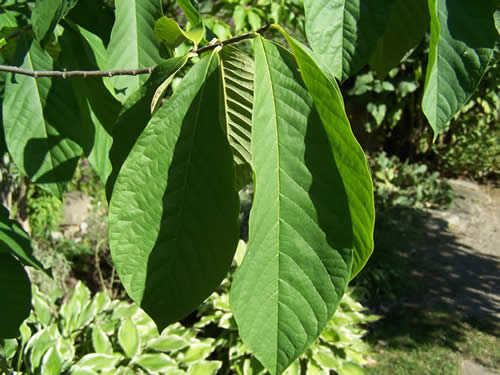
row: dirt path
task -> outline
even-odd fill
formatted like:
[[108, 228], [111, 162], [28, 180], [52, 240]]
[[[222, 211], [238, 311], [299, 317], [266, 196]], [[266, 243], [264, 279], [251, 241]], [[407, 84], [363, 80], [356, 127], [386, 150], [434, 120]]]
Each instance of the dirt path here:
[[482, 320], [498, 332], [500, 321], [500, 190], [489, 190], [468, 182], [453, 179], [450, 183], [458, 196], [448, 211], [431, 211], [431, 216], [425, 223], [426, 234], [415, 244], [425, 266], [421, 276], [428, 280], [422, 284], [426, 290], [421, 290], [419, 302], [426, 306], [441, 306], [456, 312], [462, 313], [464, 317]]

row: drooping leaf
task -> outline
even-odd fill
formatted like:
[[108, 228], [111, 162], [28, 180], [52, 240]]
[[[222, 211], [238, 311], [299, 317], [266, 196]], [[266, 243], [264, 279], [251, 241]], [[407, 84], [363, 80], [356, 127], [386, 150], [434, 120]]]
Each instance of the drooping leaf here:
[[19, 336], [19, 326], [29, 315], [31, 307], [31, 285], [27, 274], [20, 262], [14, 258], [10, 253], [0, 252], [0, 292], [2, 296], [2, 307], [0, 310], [0, 338], [13, 338]]
[[[121, 103], [115, 98], [106, 85], [103, 78], [95, 77], [91, 78], [77, 77], [70, 80], [79, 103], [81, 114], [81, 120], [84, 121], [90, 133], [87, 139], [89, 143], [83, 147], [90, 162], [104, 183], [113, 169], [108, 155], [112, 142], [111, 132], [121, 109]], [[63, 34], [59, 39], [62, 51], [59, 60], [67, 70], [98, 70], [106, 61], [104, 46], [99, 37], [81, 28], [73, 26], [66, 27]]]
[[470, 98], [478, 85], [494, 55], [495, 43], [499, 42], [499, 36], [492, 16], [495, 9], [495, 0], [484, 0], [480, 6], [476, 3], [464, 0], [449, 1], [441, 0], [429, 0], [429, 7], [431, 18], [431, 36], [429, 56], [423, 101], [423, 110], [433, 129], [436, 136], [444, 131], [448, 122]]
[[344, 107], [343, 99], [339, 88], [334, 79], [330, 78], [326, 72], [322, 71], [317, 60], [312, 56], [307, 48], [289, 36], [283, 29], [278, 28], [286, 38], [294, 54], [305, 84], [312, 97], [328, 137], [337, 167], [345, 188], [351, 218], [354, 249], [351, 279], [355, 277], [365, 265], [373, 251], [374, 244], [373, 239], [375, 216], [373, 186], [365, 154], [353, 134]]
[[231, 263], [238, 239], [238, 197], [233, 188], [233, 161], [229, 145], [223, 132], [219, 117], [219, 93], [220, 77], [216, 59], [212, 54], [201, 59], [185, 76], [171, 98], [155, 113], [150, 122], [135, 144], [122, 167], [115, 185], [110, 205], [109, 222], [110, 248], [119, 275], [130, 297], [152, 317], [160, 329], [169, 323], [179, 320], [196, 308], [221, 282]]
[[[78, 105], [75, 101], [70, 83], [65, 80], [53, 80], [49, 78], [34, 78], [27, 76], [10, 74], [8, 78], [5, 90], [5, 98], [3, 102], [3, 117], [6, 142], [10, 153], [17, 167], [33, 181], [39, 183], [45, 189], [55, 195], [61, 197], [67, 182], [71, 179], [82, 151], [80, 144], [87, 144], [88, 131], [81, 122]], [[54, 70], [54, 65], [52, 58], [44, 51], [36, 41], [31, 42], [24, 40], [18, 43], [20, 47], [20, 67], [30, 70]]]
[[151, 117], [151, 105], [155, 98], [159, 99], [158, 93], [159, 87], [166, 82], [171, 81], [173, 77], [186, 63], [190, 56], [184, 56], [171, 58], [160, 64], [155, 68], [147, 81], [126, 100], [120, 113], [118, 120], [114, 126], [112, 146], [110, 150], [109, 156], [112, 166], [112, 171], [106, 183], [106, 193], [109, 201], [111, 196], [115, 182], [121, 167], [129, 154], [135, 142], [148, 123]]
[[78, 0], [37, 0], [36, 5], [32, 13], [32, 24], [34, 33], [40, 43], [44, 45], [50, 37], [50, 35], [54, 30], [56, 26], [62, 18], [66, 16], [71, 9], [75, 6]]
[[[162, 0], [115, 0], [116, 14], [116, 19], [114, 24], [108, 49], [108, 69], [132, 69], [148, 67], [153, 67], [163, 61], [159, 51], [159, 42], [154, 33], [154, 25], [156, 20], [162, 16]], [[121, 76], [113, 77], [112, 81], [121, 101], [124, 101], [129, 96], [143, 83], [147, 80], [147, 76], [141, 75], [136, 76]]]
[[42, 272], [47, 272], [42, 265], [34, 256], [31, 241], [28, 235], [17, 222], [9, 219], [9, 213], [7, 209], [0, 205], [0, 253], [13, 253], [25, 266], [30, 266]]
[[305, 14], [305, 27], [308, 41], [312, 49], [319, 57], [323, 65], [337, 78], [343, 81], [354, 74], [366, 64], [377, 47], [377, 42], [384, 33], [389, 17], [391, 8], [395, 0], [304, 0]]
[[[252, 126], [252, 160], [255, 176], [255, 196], [250, 216], [249, 243], [243, 262], [236, 273], [230, 295], [230, 302], [239, 330], [240, 336], [271, 374], [280, 374], [317, 338], [337, 307], [350, 278], [354, 245], [353, 220], [349, 209], [348, 186], [340, 174], [340, 165], [346, 164], [359, 169], [359, 162], [350, 150], [338, 156], [329, 142], [330, 128], [338, 128], [339, 136], [353, 137], [342, 118], [336, 117], [323, 124], [300, 75], [298, 67], [289, 51], [259, 37], [255, 42], [256, 67], [255, 76], [254, 110]], [[342, 102], [336, 91], [324, 91], [324, 99], [335, 111], [342, 107]], [[324, 76], [314, 70], [314, 78], [323, 82]]]
[[223, 122], [233, 154], [236, 167], [238, 187], [241, 187], [247, 184], [251, 178], [251, 127], [252, 117], [253, 95], [254, 66], [253, 61], [249, 56], [234, 46], [225, 46], [220, 53], [220, 62], [222, 78], [222, 106]]
[[420, 42], [429, 28], [429, 14], [427, 4], [427, 0], [395, 0], [390, 10], [390, 15], [384, 31], [377, 43], [376, 49], [370, 59], [370, 65], [377, 73], [380, 79], [385, 77], [391, 68], [397, 65], [405, 55]]
[[154, 31], [157, 38], [166, 44], [169, 49], [174, 49], [187, 40], [189, 40], [194, 43], [194, 48], [196, 49], [198, 45], [203, 38], [204, 32], [204, 28], [201, 26], [195, 28], [188, 31], [183, 30], [174, 19], [163, 16], [155, 23]]

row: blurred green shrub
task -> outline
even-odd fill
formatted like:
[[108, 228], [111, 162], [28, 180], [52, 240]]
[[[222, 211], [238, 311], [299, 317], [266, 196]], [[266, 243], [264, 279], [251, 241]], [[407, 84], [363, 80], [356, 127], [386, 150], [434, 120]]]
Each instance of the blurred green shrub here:
[[462, 176], [479, 180], [494, 179], [498, 181], [500, 173], [500, 64], [493, 65], [487, 72], [479, 88], [468, 103], [450, 123], [447, 131], [434, 142], [432, 132], [420, 107], [424, 76], [424, 64], [427, 59], [427, 52], [422, 44], [406, 57], [400, 65], [389, 72], [387, 77], [378, 77], [372, 72], [366, 69], [344, 85], [343, 89], [346, 93], [345, 99], [349, 115], [358, 137], [365, 148], [372, 151], [382, 150], [406, 160], [424, 162], [448, 176]]
[[426, 165], [417, 163], [401, 162], [398, 157], [394, 156], [389, 157], [385, 152], [380, 152], [372, 155], [368, 158], [372, 173], [374, 185], [376, 204], [381, 208], [388, 208], [399, 206], [413, 208], [446, 207], [451, 203], [455, 196], [449, 184], [442, 180], [438, 172], [431, 172]]
[[62, 203], [59, 199], [35, 185], [30, 185], [27, 195], [27, 212], [29, 219], [30, 230], [33, 238], [49, 239], [51, 232], [59, 230], [59, 225], [62, 219]]
[[232, 36], [258, 29], [269, 23], [279, 23], [296, 36], [303, 40], [304, 38], [304, 24], [305, 20], [303, 7], [301, 0], [284, 0], [280, 1], [262, 0], [253, 1], [249, 0], [224, 0], [220, 1], [200, 1], [199, 6], [200, 12], [206, 16], [212, 16], [207, 18], [207, 26], [221, 39], [226, 39]]
[[500, 64], [496, 64], [493, 68], [488, 71], [478, 93], [474, 97], [462, 110], [450, 124], [448, 132], [439, 138], [432, 148], [441, 169], [451, 175], [464, 176], [478, 180], [493, 179], [500, 183]]
[[33, 292], [33, 310], [31, 316], [21, 326], [21, 338], [1, 341], [0, 362], [4, 371], [31, 374], [71, 374], [75, 375], [112, 374], [215, 374], [222, 364], [218, 361], [206, 360], [214, 349], [214, 339], [197, 337], [195, 329], [187, 329], [177, 323], [166, 328], [160, 335], [153, 321], [141, 310], [136, 306], [124, 301], [111, 300], [102, 292], [91, 298], [89, 291], [82, 283], [78, 283], [66, 302], [59, 307], [55, 306], [55, 300], [41, 293], [35, 288]]
[[[228, 298], [230, 279], [226, 279], [217, 293], [213, 294], [201, 307], [191, 323], [176, 323], [169, 326], [160, 334], [152, 320], [137, 306], [124, 301], [110, 299], [102, 291], [91, 298], [90, 291], [80, 281], [68, 297], [61, 303], [61, 293], [43, 294], [35, 287], [33, 291], [33, 309], [31, 315], [22, 325], [20, 338], [0, 340], [0, 369], [6, 374], [63, 374], [82, 375], [105, 374], [189, 374], [193, 375], [228, 374], [257, 375], [266, 372], [238, 337], [236, 324], [229, 307]], [[376, 316], [364, 314], [362, 305], [354, 300], [349, 291], [344, 297], [337, 312], [315, 344], [287, 370], [287, 375], [304, 374], [329, 374], [332, 370], [341, 375], [363, 374], [362, 366], [368, 362], [369, 347], [361, 340], [365, 332], [361, 325], [376, 320]], [[239, 248], [239, 257], [244, 252], [245, 246], [242, 241]]]

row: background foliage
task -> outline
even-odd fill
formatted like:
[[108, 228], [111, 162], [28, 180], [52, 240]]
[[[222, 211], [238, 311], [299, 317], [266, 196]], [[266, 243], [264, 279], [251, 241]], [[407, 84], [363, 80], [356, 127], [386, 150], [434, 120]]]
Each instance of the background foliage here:
[[[249, 221], [240, 223], [243, 237], [249, 232], [248, 255], [221, 291], [199, 308], [191, 338], [193, 347], [205, 347], [202, 356], [186, 362], [189, 352], [150, 350], [140, 345], [155, 339], [137, 334], [144, 317], [118, 317], [91, 310], [104, 293], [92, 298], [81, 284], [57, 312], [39, 308], [57, 301], [35, 291], [32, 298], [35, 314], [27, 320], [37, 332], [29, 341], [25, 322], [21, 339], [4, 341], [3, 366], [9, 368], [77, 373], [122, 367], [119, 372], [153, 371], [174, 367], [181, 373], [208, 373], [229, 368], [240, 373], [259, 373], [262, 369], [251, 353], [271, 372], [318, 372], [358, 373], [367, 361], [358, 324], [372, 320], [349, 295], [342, 299], [348, 282], [361, 270], [372, 252], [374, 216], [372, 186], [365, 157], [350, 129], [349, 119], [360, 142], [369, 151], [378, 213], [386, 216], [395, 209], [446, 206], [454, 197], [438, 172], [487, 180], [499, 178], [498, 26], [493, 16], [498, 5], [492, 0], [480, 7], [465, 1], [279, 1], [124, 1], [51, 1], [4, 2], [0, 7], [1, 62], [27, 70], [28, 75], [7, 66], [1, 75], [2, 115], [2, 184], [1, 249], [5, 281], [16, 287], [2, 292], [11, 301], [2, 313], [1, 335], [15, 336], [14, 328], [28, 315], [30, 295], [29, 280], [22, 264], [46, 274], [48, 264], [60, 275], [83, 276], [112, 297], [123, 295], [114, 275], [116, 270], [130, 297], [146, 310], [160, 328], [190, 314], [226, 277], [238, 241], [237, 191], [253, 179], [256, 194]], [[110, 201], [110, 246], [104, 238], [107, 226], [92, 223], [93, 237], [75, 240], [58, 234], [61, 201], [67, 188], [85, 191], [94, 197], [99, 218]], [[372, 289], [390, 290], [399, 272], [385, 268], [367, 274], [376, 284]], [[128, 70], [84, 78], [73, 70], [117, 70]], [[50, 261], [42, 266], [32, 254], [54, 251]], [[73, 340], [48, 349], [47, 337]], [[228, 304], [229, 283], [231, 305], [244, 345], [240, 341]], [[115, 327], [99, 333], [100, 319]], [[214, 326], [234, 331], [229, 333], [203, 331]], [[26, 233], [30, 232], [38, 246], [35, 252]], [[88, 161], [96, 173], [81, 166]], [[338, 320], [330, 318], [339, 305]], [[108, 301], [116, 310], [122, 302]], [[473, 20], [478, 27], [462, 28]], [[83, 320], [76, 323], [76, 310]]]

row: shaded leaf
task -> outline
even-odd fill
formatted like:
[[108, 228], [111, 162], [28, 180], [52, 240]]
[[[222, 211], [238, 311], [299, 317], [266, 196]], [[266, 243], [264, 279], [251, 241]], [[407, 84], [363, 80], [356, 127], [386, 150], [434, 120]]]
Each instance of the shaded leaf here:
[[43, 45], [47, 42], [59, 21], [61, 21], [76, 4], [78, 0], [37, 0], [36, 5], [32, 13], [32, 23], [33, 31], [38, 41]]
[[24, 265], [32, 267], [40, 271], [47, 273], [43, 266], [33, 255], [33, 249], [30, 238], [28, 235], [16, 221], [9, 219], [9, 213], [7, 209], [0, 205], [0, 253], [9, 252], [15, 255]]
[[11, 254], [0, 252], [0, 292], [2, 296], [2, 307], [0, 310], [0, 338], [14, 338], [19, 336], [19, 328], [23, 321], [29, 316], [31, 308], [31, 288], [30, 281], [26, 272], [22, 266]]
[[122, 168], [115, 185], [110, 205], [109, 220], [110, 248], [119, 275], [130, 297], [144, 309], [155, 321], [160, 329], [184, 317], [196, 308], [221, 282], [230, 266], [238, 239], [238, 198], [234, 189], [233, 162], [230, 149], [219, 120], [219, 92], [220, 78], [216, 64], [217, 60], [212, 54], [201, 59], [186, 75], [170, 99], [155, 113], [147, 127], [136, 142]]
[[[112, 168], [109, 158], [109, 152], [112, 142], [111, 132], [121, 109], [121, 104], [108, 89], [103, 78], [97, 77], [93, 78], [77, 77], [71, 79], [71, 84], [80, 106], [81, 120], [85, 122], [87, 128], [90, 133], [87, 138], [88, 144], [83, 146], [89, 161], [96, 171], [103, 182], [107, 180]], [[67, 70], [98, 70], [105, 64], [106, 52], [100, 38], [84, 29], [75, 26], [65, 28], [64, 34], [58, 39], [62, 49], [60, 60]]]
[[[5, 90], [5, 98], [3, 102], [3, 115], [5, 136], [9, 151], [17, 167], [33, 181], [40, 184], [44, 189], [61, 198], [66, 184], [71, 179], [82, 152], [80, 144], [87, 144], [88, 131], [81, 122], [78, 105], [74, 99], [69, 80], [53, 80], [49, 78], [35, 78], [19, 75], [9, 75]], [[37, 41], [30, 42], [25, 40], [18, 42], [21, 48], [19, 55], [21, 67], [30, 70], [54, 70], [53, 58], [43, 51]]]
[[351, 221], [352, 240], [354, 246], [353, 261], [351, 279], [355, 277], [365, 265], [373, 251], [373, 235], [375, 220], [373, 185], [365, 154], [353, 134], [345, 110], [342, 96], [337, 83], [322, 70], [307, 48], [292, 38], [281, 28], [280, 29], [290, 45], [300, 69], [301, 75], [318, 111], [331, 147], [336, 164], [345, 189]]
[[188, 55], [180, 57], [174, 57], [167, 60], [160, 64], [155, 68], [147, 81], [126, 100], [121, 111], [118, 119], [114, 127], [113, 140], [109, 155], [112, 166], [112, 172], [108, 178], [106, 185], [106, 193], [109, 201], [117, 177], [120, 169], [137, 139], [148, 123], [151, 117], [151, 105], [160, 85], [169, 80], [175, 75], [177, 71], [183, 67], [187, 61]]
[[429, 14], [427, 4], [427, 0], [395, 0], [391, 6], [389, 18], [385, 26], [385, 30], [378, 40], [375, 50], [370, 58], [370, 66], [376, 71], [379, 78], [383, 78], [388, 74], [389, 70], [398, 64], [406, 54], [420, 42], [429, 28]]
[[312, 49], [319, 57], [323, 65], [337, 78], [342, 81], [353, 75], [365, 65], [377, 47], [377, 41], [384, 34], [394, 0], [304, 0], [305, 14], [305, 27], [308, 41]]
[[[108, 49], [108, 69], [134, 69], [148, 67], [152, 67], [163, 61], [159, 51], [159, 42], [153, 32], [155, 21], [162, 16], [162, 5], [161, 0], [115, 0], [116, 14], [116, 19], [114, 24]], [[135, 91], [141, 84], [147, 80], [147, 77], [143, 75], [135, 76], [118, 76], [111, 79], [119, 97], [123, 101]]]
[[495, 43], [499, 42], [499, 36], [494, 23], [493, 15], [495, 8], [495, 0], [484, 0], [480, 6], [472, 2], [465, 0], [448, 1], [442, 0], [429, 0], [429, 7], [431, 18], [431, 36], [429, 56], [423, 101], [423, 110], [433, 129], [436, 136], [444, 131], [448, 122], [468, 101], [476, 89], [494, 55]]

